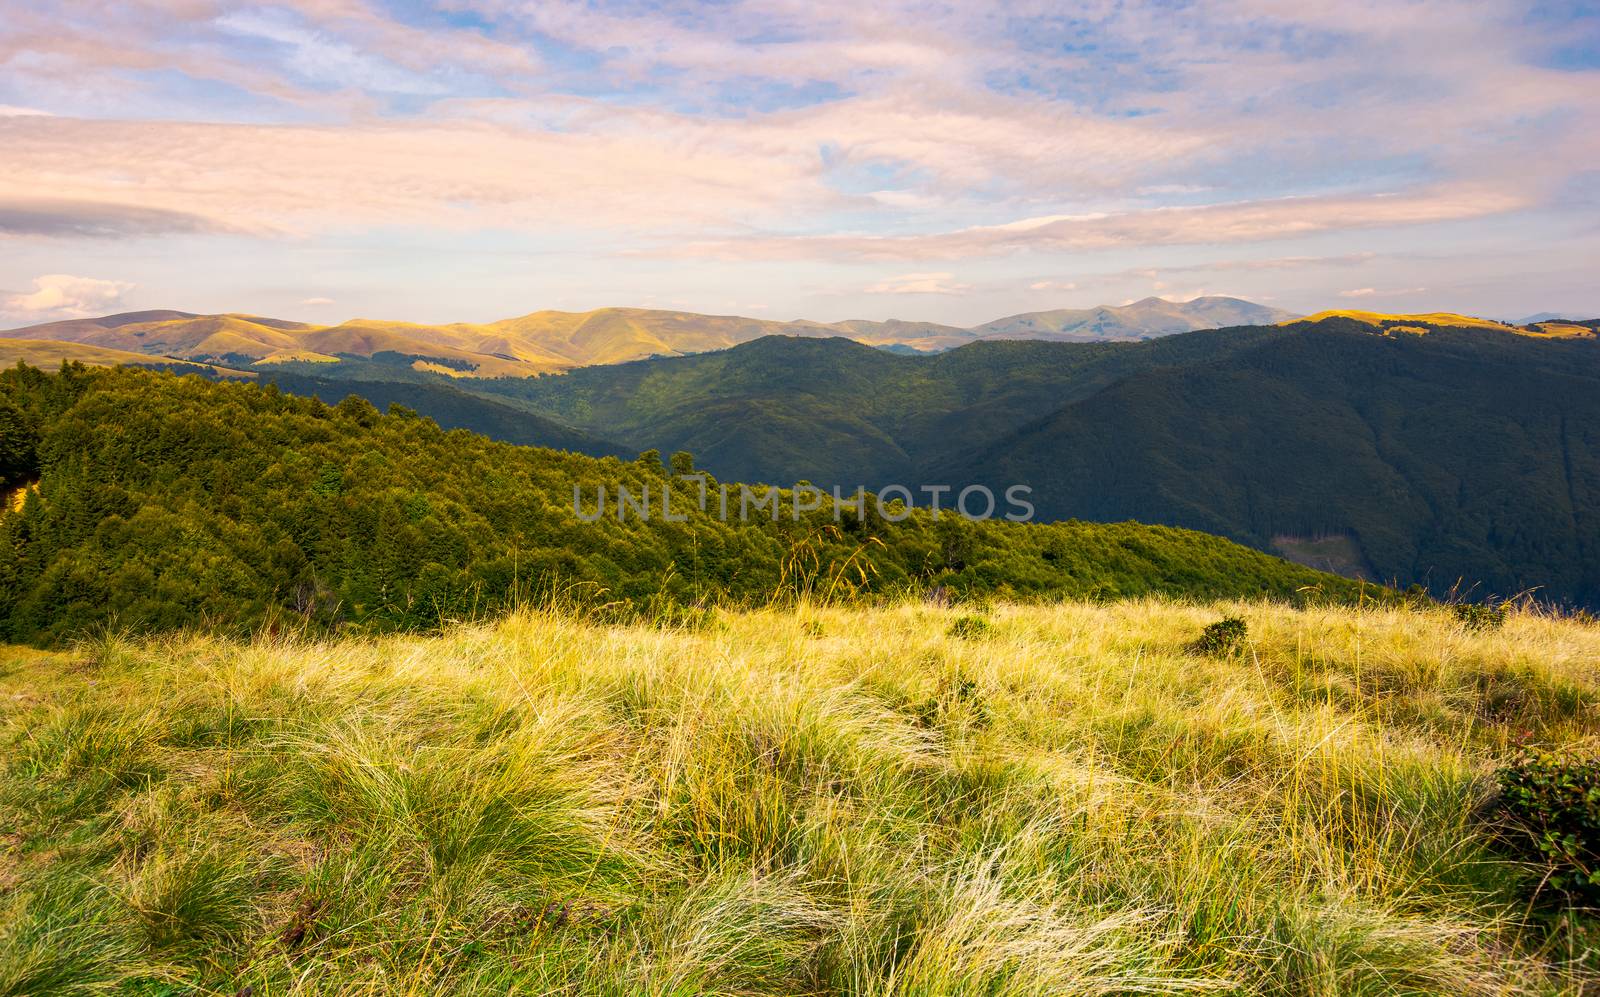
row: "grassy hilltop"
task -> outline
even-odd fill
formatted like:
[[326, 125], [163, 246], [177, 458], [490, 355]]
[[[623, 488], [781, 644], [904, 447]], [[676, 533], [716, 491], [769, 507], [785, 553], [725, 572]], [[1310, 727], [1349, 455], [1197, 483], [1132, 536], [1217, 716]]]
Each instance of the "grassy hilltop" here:
[[[997, 995], [1187, 993], [1331, 995], [1588, 993], [1597, 986], [1594, 925], [1550, 914], [1539, 875], [1502, 852], [1488, 818], [1495, 773], [1520, 741], [1567, 748], [1600, 734], [1600, 628], [1518, 613], [1496, 631], [1469, 631], [1445, 610], [1134, 601], [993, 608], [976, 619], [925, 605], [720, 613], [695, 630], [609, 625], [566, 613], [530, 612], [436, 636], [242, 642], [179, 636], [144, 644], [105, 639], [72, 652], [1, 651], [0, 994], [724, 994]], [[1227, 614], [1243, 618], [1249, 634], [1238, 653], [1206, 656], [1188, 649], [1201, 627]]]

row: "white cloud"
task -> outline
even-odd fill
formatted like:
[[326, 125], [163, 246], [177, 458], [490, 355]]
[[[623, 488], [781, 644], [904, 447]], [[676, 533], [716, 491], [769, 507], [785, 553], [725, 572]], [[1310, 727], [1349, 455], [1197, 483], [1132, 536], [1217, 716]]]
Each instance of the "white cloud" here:
[[286, 63], [292, 70], [307, 79], [379, 92], [419, 94], [442, 94], [446, 91], [440, 84], [403, 70], [377, 55], [363, 51], [349, 43], [331, 38], [324, 32], [308, 29], [282, 16], [264, 12], [234, 11], [217, 18], [213, 23], [224, 31], [259, 39], [285, 46], [291, 52]]
[[1370, 263], [1378, 257], [1372, 250], [1335, 256], [1290, 256], [1260, 259], [1233, 259], [1211, 260], [1201, 263], [1174, 265], [1125, 271], [1114, 276], [1141, 276], [1156, 280], [1161, 274], [1202, 272], [1273, 271], [1330, 267], [1355, 266]]
[[335, 303], [334, 299], [326, 297], [319, 297], [310, 297], [302, 300], [300, 304], [304, 306], [320, 306], [331, 305]]
[[115, 311], [122, 301], [124, 295], [136, 285], [129, 282], [91, 278], [62, 274], [47, 274], [35, 278], [33, 292], [11, 294], [4, 299], [4, 312], [16, 319], [33, 322], [84, 317]]
[[1041, 280], [1029, 284], [1028, 289], [1034, 291], [1068, 291], [1075, 290], [1078, 285], [1074, 282], [1055, 280]]
[[934, 273], [910, 273], [888, 278], [865, 288], [865, 293], [874, 294], [962, 294], [971, 289], [971, 285], [954, 281], [954, 274], [946, 272]]
[[1413, 294], [1425, 292], [1428, 288], [1422, 287], [1415, 287], [1381, 290], [1369, 287], [1364, 287], [1337, 292], [1341, 298], [1357, 298], [1375, 296], [1381, 296], [1388, 297], [1392, 296]]

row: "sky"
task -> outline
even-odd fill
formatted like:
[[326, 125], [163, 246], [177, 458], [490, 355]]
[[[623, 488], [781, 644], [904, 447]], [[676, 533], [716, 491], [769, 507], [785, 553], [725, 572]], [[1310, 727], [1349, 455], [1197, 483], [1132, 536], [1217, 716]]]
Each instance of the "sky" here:
[[639, 306], [784, 319], [904, 318], [967, 325], [1025, 311], [1226, 293], [1302, 313], [1339, 307], [1395, 312], [1458, 311], [1510, 320], [1541, 312], [1600, 317], [1600, 2], [1435, 1], [1042, 2], [715, 0], [707, 3], [539, 0], [297, 0], [261, 5], [192, 0], [0, 0], [0, 326], [150, 308], [243, 312], [329, 324], [356, 317], [432, 322], [493, 320], [545, 309]]

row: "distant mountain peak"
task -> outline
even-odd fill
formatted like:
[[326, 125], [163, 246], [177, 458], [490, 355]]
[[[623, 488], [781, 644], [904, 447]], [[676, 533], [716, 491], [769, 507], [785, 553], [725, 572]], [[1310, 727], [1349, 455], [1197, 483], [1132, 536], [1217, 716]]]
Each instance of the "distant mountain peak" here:
[[1153, 295], [1124, 305], [1104, 305], [1083, 309], [1066, 309], [1023, 313], [996, 320], [972, 329], [981, 339], [1042, 339], [1064, 341], [1120, 341], [1145, 339], [1208, 328], [1251, 325], [1271, 325], [1291, 317], [1291, 313], [1241, 299], [1224, 296], [1201, 296], [1185, 301], [1174, 301]]

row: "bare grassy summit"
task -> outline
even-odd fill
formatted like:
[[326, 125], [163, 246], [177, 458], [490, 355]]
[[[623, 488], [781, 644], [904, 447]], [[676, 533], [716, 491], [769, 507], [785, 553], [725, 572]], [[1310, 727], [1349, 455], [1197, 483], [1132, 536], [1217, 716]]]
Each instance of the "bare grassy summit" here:
[[[334, 641], [104, 638], [69, 653], [0, 650], [0, 707], [6, 744], [0, 790], [0, 994], [993, 994], [1551, 994], [1595, 991], [1595, 924], [1537, 891], [1543, 873], [1505, 853], [1492, 819], [1496, 773], [1522, 742], [1568, 752], [1600, 734], [1600, 629], [1579, 621], [1512, 612], [1499, 628], [1470, 629], [1444, 608], [1293, 609], [1272, 603], [1129, 602], [1054, 606], [809, 608], [718, 614], [692, 629], [608, 625], [561, 612], [530, 612], [433, 636]], [[1198, 654], [1194, 639], [1219, 617], [1241, 620], [1241, 642], [1224, 654]]]

